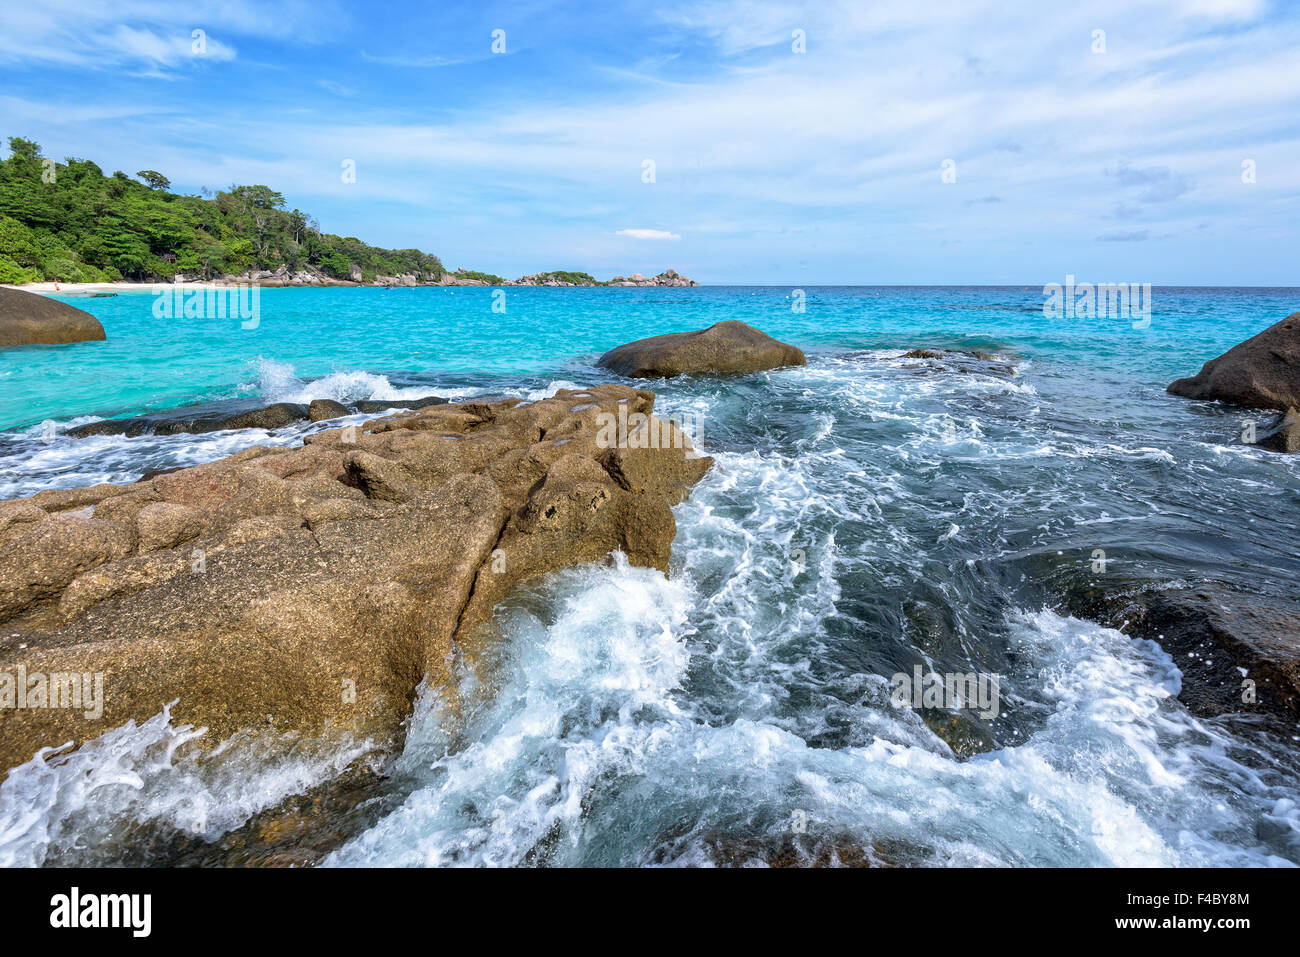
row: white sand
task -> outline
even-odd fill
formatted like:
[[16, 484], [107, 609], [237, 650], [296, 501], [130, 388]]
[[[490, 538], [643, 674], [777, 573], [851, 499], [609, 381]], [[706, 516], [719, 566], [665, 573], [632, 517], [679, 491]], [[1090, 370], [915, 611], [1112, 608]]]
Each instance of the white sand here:
[[[38, 282], [21, 285], [0, 284], [8, 288], [39, 294], [74, 294], [96, 292], [135, 293], [152, 293], [159, 287], [171, 288], [174, 284], [169, 282], [162, 283], [105, 282], [95, 283]], [[186, 282], [182, 288], [209, 288], [210, 283]]]

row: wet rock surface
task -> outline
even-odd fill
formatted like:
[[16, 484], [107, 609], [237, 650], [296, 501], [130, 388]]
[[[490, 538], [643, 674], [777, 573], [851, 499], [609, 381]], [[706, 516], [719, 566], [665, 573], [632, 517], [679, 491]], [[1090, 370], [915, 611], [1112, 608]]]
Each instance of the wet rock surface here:
[[67, 435], [75, 439], [98, 435], [124, 435], [130, 437], [149, 435], [197, 434], [236, 429], [258, 429], [271, 430], [302, 422], [323, 420], [356, 413], [371, 414], [398, 409], [420, 409], [447, 403], [441, 396], [406, 400], [360, 400], [347, 405], [331, 400], [314, 400], [308, 405], [284, 402], [263, 406], [251, 401], [210, 403], [122, 419], [106, 419], [69, 429]]
[[1292, 408], [1268, 426], [1264, 434], [1258, 437], [1257, 444], [1267, 450], [1283, 453], [1291, 453], [1300, 451], [1300, 410]]
[[[420, 681], [442, 682], [455, 653], [517, 582], [621, 549], [632, 563], [666, 570], [675, 527], [671, 508], [711, 466], [670, 423], [653, 418], [654, 393], [609, 384], [528, 404], [516, 399], [444, 404], [309, 436], [300, 449], [253, 447], [216, 462], [161, 474], [136, 484], [50, 491], [0, 504], [0, 672], [104, 674], [103, 714], [94, 719], [71, 707], [0, 708], [0, 763], [7, 768], [30, 759], [38, 748], [85, 741], [129, 720], [144, 721], [176, 698], [175, 720], [206, 726], [212, 743], [247, 728], [374, 735], [379, 740], [395, 740]], [[671, 440], [647, 449], [630, 436], [624, 446], [604, 447], [600, 415], [614, 416], [621, 405]]]
[[1300, 717], [1300, 601], [1240, 591], [1224, 584], [1210, 582], [1184, 588], [1145, 588], [1129, 593], [1080, 592], [1071, 597], [1072, 612], [1119, 629], [1132, 636], [1155, 641], [1170, 655], [1183, 674], [1179, 698], [1192, 713], [1205, 717], [1233, 714], [1264, 714], [1293, 726]]
[[1206, 363], [1197, 375], [1177, 380], [1166, 387], [1169, 393], [1194, 399], [1217, 400], [1251, 408], [1284, 410], [1300, 407], [1300, 311], [1291, 315]]

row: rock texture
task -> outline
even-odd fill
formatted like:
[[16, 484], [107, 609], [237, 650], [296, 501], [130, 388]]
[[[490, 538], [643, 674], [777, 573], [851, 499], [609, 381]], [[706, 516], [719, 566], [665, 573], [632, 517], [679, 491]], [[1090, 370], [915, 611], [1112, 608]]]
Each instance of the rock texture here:
[[1300, 411], [1292, 407], [1276, 421], [1270, 425], [1264, 434], [1258, 437], [1257, 444], [1272, 451], [1290, 453], [1300, 451]]
[[[96, 720], [73, 708], [0, 708], [0, 769], [27, 761], [38, 748], [84, 741], [131, 719], [142, 722], [175, 698], [174, 719], [209, 727], [211, 742], [247, 727], [361, 733], [394, 739], [421, 679], [444, 682], [453, 650], [474, 644], [498, 601], [518, 582], [570, 564], [602, 558], [618, 548], [634, 563], [666, 570], [675, 527], [671, 509], [710, 466], [669, 423], [652, 418], [654, 393], [609, 384], [532, 403], [512, 399], [439, 405], [309, 437], [300, 449], [254, 447], [217, 462], [162, 474], [134, 485], [55, 490], [0, 504], [0, 674], [103, 674], [104, 709]], [[602, 414], [615, 415], [621, 404], [669, 439], [650, 449], [630, 436], [623, 447], [603, 447]]]
[[55, 344], [105, 340], [104, 328], [95, 317], [84, 311], [41, 295], [0, 286], [0, 348], [30, 345]]
[[[1300, 717], [1300, 602], [1260, 594], [1240, 592], [1220, 583], [1209, 582], [1188, 588], [1146, 588], [1131, 595], [1078, 596], [1071, 610], [1137, 637], [1156, 641], [1175, 661], [1182, 673], [1181, 701], [1196, 715], [1212, 717], [1223, 714], [1263, 714], [1282, 719], [1291, 728]], [[1253, 700], [1244, 694], [1249, 679]]]
[[671, 377], [685, 374], [744, 374], [778, 367], [807, 364], [804, 353], [796, 347], [783, 343], [744, 323], [735, 320], [719, 322], [705, 330], [662, 335], [640, 340], [617, 347], [601, 356], [597, 364], [629, 378]]
[[319, 421], [355, 413], [373, 414], [397, 408], [418, 409], [446, 403], [446, 399], [437, 396], [417, 399], [380, 401], [368, 400], [353, 402], [350, 406], [327, 399], [314, 400], [308, 405], [296, 403], [276, 403], [263, 407], [248, 402], [246, 408], [238, 408], [239, 403], [228, 402], [196, 405], [159, 413], [120, 419], [108, 419], [90, 423], [68, 430], [67, 435], [76, 439], [96, 435], [117, 435], [136, 436], [150, 434], [206, 433], [215, 431], [252, 428], [272, 430], [299, 422]]
[[1296, 312], [1206, 364], [1196, 376], [1176, 380], [1166, 390], [1172, 394], [1196, 399], [1219, 400], [1242, 406], [1283, 411], [1300, 405], [1300, 312]]
[[307, 414], [311, 421], [322, 421], [347, 415], [350, 411], [341, 403], [328, 399], [315, 399], [308, 405]]

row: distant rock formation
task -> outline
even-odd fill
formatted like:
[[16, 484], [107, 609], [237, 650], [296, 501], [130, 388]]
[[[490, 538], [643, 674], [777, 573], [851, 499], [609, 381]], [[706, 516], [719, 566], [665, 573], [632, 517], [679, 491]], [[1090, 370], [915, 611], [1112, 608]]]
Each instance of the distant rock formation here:
[[598, 365], [630, 378], [664, 378], [687, 374], [744, 374], [778, 367], [807, 364], [804, 353], [796, 347], [783, 343], [742, 322], [731, 320], [717, 323], [705, 330], [662, 335], [640, 340], [617, 347], [601, 356]]
[[[170, 282], [203, 284], [216, 286], [251, 285], [266, 287], [337, 287], [360, 286], [391, 287], [442, 286], [475, 286], [630, 287], [645, 286], [695, 287], [700, 284], [670, 268], [651, 279], [636, 273], [628, 277], [618, 276], [607, 282], [598, 280], [585, 273], [556, 271], [533, 274], [511, 280], [491, 274], [462, 269], [438, 273], [404, 273], [396, 275], [376, 275], [367, 282], [360, 266], [349, 266], [349, 279], [342, 279], [329, 275], [318, 267], [309, 265], [292, 270], [282, 264], [278, 269], [251, 269], [239, 274], [224, 274], [211, 277], [178, 273], [170, 278]], [[153, 281], [145, 285], [159, 285]]]
[[33, 345], [65, 344], [86, 341], [101, 341], [106, 339], [103, 327], [95, 317], [84, 311], [41, 295], [0, 286], [0, 348]]
[[610, 280], [608, 286], [658, 286], [691, 287], [698, 286], [698, 283], [688, 277], [682, 276], [674, 269], [669, 269], [652, 278], [648, 278], [640, 274], [635, 273], [628, 277], [617, 276]]

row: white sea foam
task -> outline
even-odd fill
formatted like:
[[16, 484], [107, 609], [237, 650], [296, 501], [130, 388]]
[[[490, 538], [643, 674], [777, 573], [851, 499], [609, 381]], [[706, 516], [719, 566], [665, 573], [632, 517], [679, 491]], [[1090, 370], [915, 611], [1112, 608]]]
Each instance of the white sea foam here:
[[570, 390], [579, 391], [585, 387], [568, 380], [552, 380], [545, 388], [533, 390], [524, 390], [524, 397], [530, 401], [537, 401], [553, 397], [559, 390]]
[[386, 376], [363, 371], [337, 372], [309, 380], [298, 378], [292, 365], [274, 360], [262, 359], [258, 361], [256, 389], [261, 396], [272, 402], [288, 402], [305, 404], [317, 399], [329, 399], [344, 403], [367, 400], [382, 401], [394, 401], [435, 396], [451, 399], [474, 394], [479, 390], [467, 388], [439, 388], [426, 386], [394, 387]]
[[669, 582], [658, 572], [630, 567], [620, 555], [611, 567], [589, 566], [560, 573], [553, 580], [551, 617], [539, 618], [518, 607], [509, 617], [510, 653], [503, 670], [511, 677], [462, 733], [468, 745], [448, 752], [436, 695], [422, 694], [407, 746], [408, 755], [432, 758], [421, 770], [430, 784], [415, 791], [403, 806], [327, 858], [327, 864], [439, 865], [458, 864], [516, 865], [523, 862], [546, 839], [570, 845], [578, 834], [589, 794], [605, 780], [634, 772], [680, 714], [672, 695], [680, 684], [688, 658], [681, 636], [689, 595], [684, 584]]
[[323, 745], [302, 741], [294, 734], [241, 734], [208, 751], [189, 744], [206, 730], [171, 721], [172, 704], [138, 726], [132, 721], [73, 750], [46, 747], [29, 762], [12, 770], [0, 789], [0, 866], [36, 866], [47, 862], [95, 864], [115, 861], [139, 827], [177, 830], [209, 842], [246, 821], [250, 816], [335, 775], [372, 749], [368, 742]]

